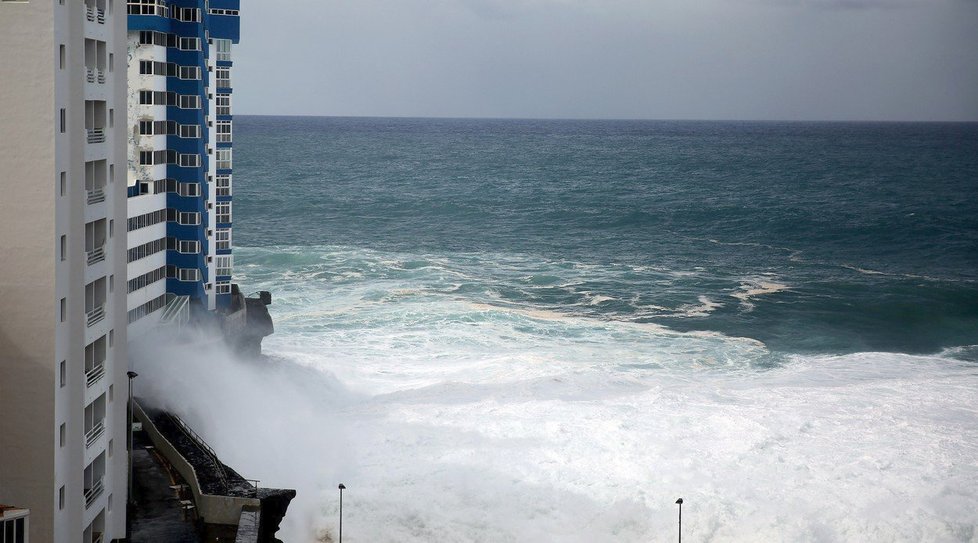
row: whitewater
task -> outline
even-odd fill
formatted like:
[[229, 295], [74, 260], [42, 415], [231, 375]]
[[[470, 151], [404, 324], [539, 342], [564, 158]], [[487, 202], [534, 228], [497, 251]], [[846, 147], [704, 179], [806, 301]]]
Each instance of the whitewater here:
[[965, 124], [711, 123], [615, 121], [529, 121], [241, 117], [235, 121], [234, 279], [247, 291], [271, 290], [276, 333], [265, 340], [263, 359], [243, 361], [226, 352], [155, 353], [136, 369], [150, 376], [136, 394], [162, 403], [190, 422], [230, 466], [265, 486], [294, 487], [298, 491], [279, 537], [290, 542], [336, 541], [339, 483], [345, 483], [343, 537], [350, 542], [675, 541], [678, 497], [682, 497], [685, 541], [978, 541], [978, 126]]

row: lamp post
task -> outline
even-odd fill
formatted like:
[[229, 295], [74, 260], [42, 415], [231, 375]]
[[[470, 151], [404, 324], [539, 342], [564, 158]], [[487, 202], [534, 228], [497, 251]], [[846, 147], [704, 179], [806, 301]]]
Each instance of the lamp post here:
[[128, 425], [127, 429], [128, 433], [128, 457], [129, 462], [128, 479], [128, 502], [133, 504], [132, 489], [132, 476], [133, 472], [132, 465], [133, 437], [133, 418], [134, 412], [133, 405], [133, 379], [139, 375], [133, 371], [127, 371], [129, 390], [128, 415], [127, 417]]
[[681, 514], [682, 509], [683, 499], [679, 498], [675, 503], [679, 505], [679, 534], [678, 539], [679, 543], [681, 543], [682, 539], [682, 535], [681, 524], [682, 512]]
[[338, 486], [339, 492], [339, 543], [342, 543], [342, 522], [343, 518], [342, 513], [342, 508], [343, 490], [346, 488], [344, 484], [340, 483]]
[[131, 541], [131, 527], [134, 501], [133, 498], [133, 469], [132, 462], [133, 440], [133, 426], [132, 422], [134, 409], [133, 408], [133, 379], [139, 375], [133, 371], [127, 371], [129, 397], [127, 413], [127, 421], [128, 445], [127, 449], [128, 461], [127, 505], [126, 524], [126, 535], [127, 541]]

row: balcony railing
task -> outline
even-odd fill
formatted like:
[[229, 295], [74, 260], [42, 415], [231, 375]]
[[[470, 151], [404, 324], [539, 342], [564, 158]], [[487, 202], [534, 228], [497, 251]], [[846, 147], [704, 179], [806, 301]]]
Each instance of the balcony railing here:
[[99, 24], [104, 24], [105, 22], [105, 10], [101, 8], [97, 8], [96, 11], [96, 19]]
[[87, 203], [91, 205], [99, 203], [105, 201], [105, 194], [102, 188], [90, 190], [87, 193]]
[[90, 21], [94, 22], [96, 19], [96, 8], [93, 6], [88, 6], [86, 9], [86, 17], [88, 21]]
[[86, 312], [87, 326], [90, 327], [104, 319], [105, 315], [105, 309], [104, 304]]
[[94, 444], [96, 440], [104, 434], [105, 430], [104, 420], [101, 420], [91, 429], [85, 434], [86, 444], [86, 448], [90, 447]]
[[103, 493], [104, 489], [104, 484], [102, 479], [98, 479], [90, 488], [84, 490], [84, 494], [86, 509]]
[[100, 381], [105, 374], [105, 367], [104, 362], [85, 372], [86, 380], [86, 387], [89, 388], [93, 386]]
[[104, 143], [105, 141], [105, 132], [103, 128], [94, 128], [90, 129], [87, 129], [87, 141], [89, 144]]
[[104, 533], [93, 533], [91, 543], [103, 543], [104, 539]]
[[87, 256], [87, 264], [92, 265], [105, 260], [105, 250], [104, 246], [86, 252]]
[[91, 83], [95, 83], [96, 81], [96, 74], [97, 70], [93, 68], [87, 68], [86, 72], [87, 74], [87, 79], [86, 77], [87, 82]]

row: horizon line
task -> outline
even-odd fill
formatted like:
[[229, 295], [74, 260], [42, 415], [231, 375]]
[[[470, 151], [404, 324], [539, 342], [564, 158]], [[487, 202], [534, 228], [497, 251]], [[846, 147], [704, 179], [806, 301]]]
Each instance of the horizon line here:
[[236, 113], [235, 117], [283, 117], [361, 119], [393, 119], [468, 120], [477, 120], [544, 121], [580, 121], [587, 122], [606, 121], [629, 122], [719, 122], [742, 123], [868, 123], [913, 124], [978, 124], [978, 119], [970, 120], [885, 120], [863, 119], [717, 119], [695, 118], [643, 118], [597, 117], [521, 117], [447, 116], [387, 115], [345, 115], [323, 114], [283, 114], [255, 113]]

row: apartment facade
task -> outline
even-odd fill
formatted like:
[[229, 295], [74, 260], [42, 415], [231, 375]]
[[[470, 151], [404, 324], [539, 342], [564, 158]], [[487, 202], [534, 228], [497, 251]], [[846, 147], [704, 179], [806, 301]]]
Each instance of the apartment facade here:
[[126, 5], [120, 0], [0, 0], [0, 213], [0, 361], [0, 502], [17, 504], [30, 510], [29, 539], [38, 542], [101, 542], [124, 538], [127, 495], [126, 414], [127, 406], [126, 207]]
[[129, 140], [128, 171], [128, 317], [130, 337], [136, 338], [170, 320], [187, 318], [188, 310], [227, 311], [231, 303], [232, 245], [232, 133], [231, 96], [232, 48], [239, 38], [239, 0], [129, 0], [127, 4], [128, 22], [128, 112], [126, 120]]

